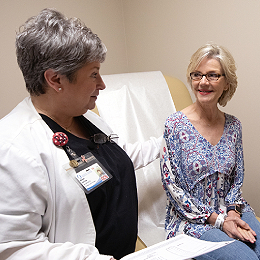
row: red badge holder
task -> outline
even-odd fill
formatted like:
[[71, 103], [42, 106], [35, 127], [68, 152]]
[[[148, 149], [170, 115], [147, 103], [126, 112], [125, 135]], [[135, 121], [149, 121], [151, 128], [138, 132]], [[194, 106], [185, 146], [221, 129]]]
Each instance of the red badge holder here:
[[53, 136], [52, 140], [55, 145], [61, 147], [67, 144], [69, 139], [68, 140], [68, 136], [65, 133], [61, 132], [56, 132]]

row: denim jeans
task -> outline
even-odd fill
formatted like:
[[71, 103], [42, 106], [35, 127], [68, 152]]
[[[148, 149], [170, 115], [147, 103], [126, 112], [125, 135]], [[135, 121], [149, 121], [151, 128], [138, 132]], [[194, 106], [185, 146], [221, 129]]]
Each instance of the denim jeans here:
[[248, 260], [246, 259], [252, 260], [256, 259], [256, 260], [260, 259], [260, 223], [255, 217], [253, 213], [245, 212], [247, 213], [243, 213], [242, 218], [257, 234], [256, 240], [255, 244], [247, 243], [230, 238], [227, 234], [222, 231], [218, 229], [213, 229], [206, 232], [199, 238], [203, 240], [215, 242], [226, 241], [234, 241], [234, 242], [223, 247], [208, 253], [201, 256], [196, 257], [196, 260], [211, 260], [215, 259], [220, 260]]

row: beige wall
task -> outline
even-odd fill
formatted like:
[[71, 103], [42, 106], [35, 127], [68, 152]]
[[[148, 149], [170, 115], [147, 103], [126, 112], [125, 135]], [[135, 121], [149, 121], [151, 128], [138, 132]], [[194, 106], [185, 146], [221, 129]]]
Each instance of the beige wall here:
[[260, 61], [260, 1], [254, 0], [138, 0], [45, 0], [0, 0], [0, 31], [1, 35], [0, 48], [0, 68], [1, 84], [0, 107], [0, 118], [8, 112], [21, 100], [27, 95], [21, 74], [16, 64], [14, 44], [15, 34], [21, 24], [29, 17], [36, 14], [45, 7], [55, 7], [69, 16], [75, 16], [81, 18], [104, 42], [108, 48], [107, 60], [102, 67], [101, 73], [105, 74], [129, 72], [159, 70], [165, 74], [178, 77], [186, 84], [185, 73], [190, 56], [197, 48], [208, 41], [212, 41], [227, 47], [235, 57], [238, 69], [239, 85], [234, 97], [231, 101], [223, 110], [236, 116], [243, 122], [243, 134], [246, 172], [243, 190], [244, 197], [248, 200], [255, 209], [260, 217], [260, 206], [258, 202], [260, 198], [260, 176], [259, 172], [260, 166], [259, 154], [260, 140], [257, 135], [260, 124], [259, 116], [260, 112], [260, 85], [259, 81]]

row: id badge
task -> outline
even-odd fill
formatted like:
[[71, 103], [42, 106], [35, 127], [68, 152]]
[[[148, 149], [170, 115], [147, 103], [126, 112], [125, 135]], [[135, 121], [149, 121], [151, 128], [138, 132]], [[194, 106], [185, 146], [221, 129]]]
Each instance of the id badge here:
[[75, 171], [73, 171], [75, 175], [74, 174], [75, 179], [81, 187], [85, 192], [87, 195], [102, 185], [113, 177], [108, 171], [96, 158], [91, 152], [89, 152], [70, 162], [70, 165], [73, 165]]

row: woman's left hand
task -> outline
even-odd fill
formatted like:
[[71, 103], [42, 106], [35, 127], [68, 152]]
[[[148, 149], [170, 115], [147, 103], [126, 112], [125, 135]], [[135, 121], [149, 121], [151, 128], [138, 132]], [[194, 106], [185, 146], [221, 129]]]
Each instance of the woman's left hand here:
[[224, 222], [223, 227], [223, 231], [227, 234], [232, 238], [241, 240], [242, 241], [251, 242], [249, 243], [253, 243], [257, 240], [255, 238], [256, 234], [245, 221], [243, 221], [237, 213], [234, 214], [230, 213], [232, 214], [228, 214], [228, 215]]
[[249, 227], [251, 229], [245, 229], [238, 226], [237, 228], [241, 235], [244, 237], [245, 241], [247, 241], [253, 243], [256, 241], [255, 235], [256, 236], [255, 232]]

